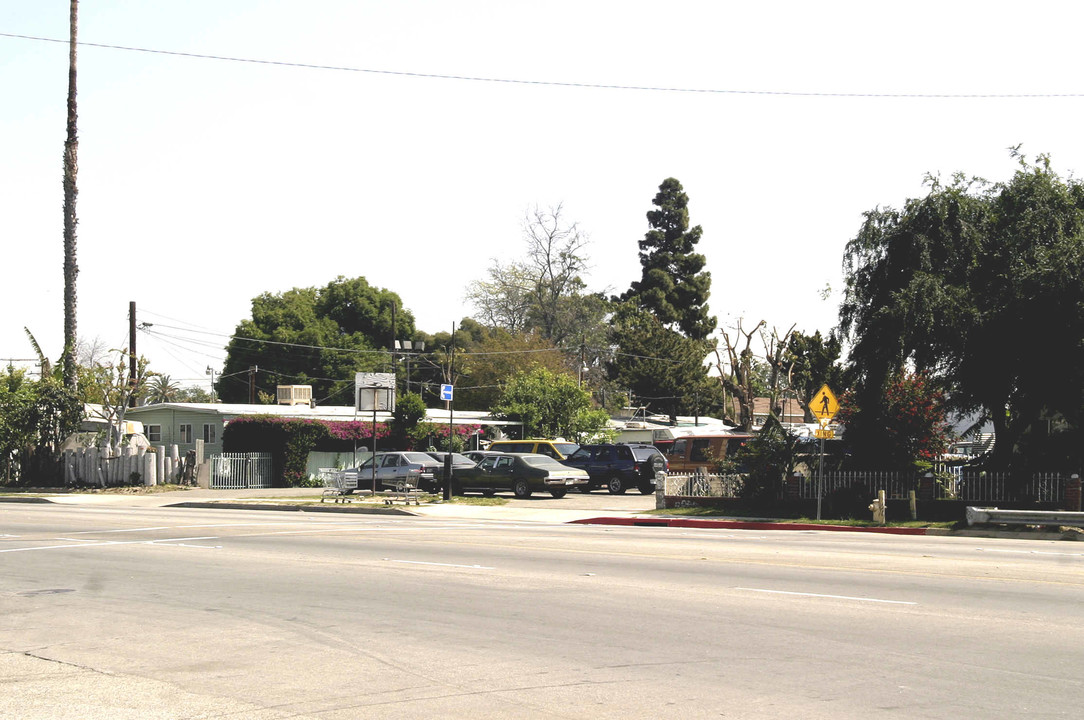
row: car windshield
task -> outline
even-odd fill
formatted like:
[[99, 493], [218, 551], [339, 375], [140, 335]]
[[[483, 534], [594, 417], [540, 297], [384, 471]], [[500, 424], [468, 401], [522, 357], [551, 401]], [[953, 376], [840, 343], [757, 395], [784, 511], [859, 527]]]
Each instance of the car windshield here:
[[567, 457], [577, 451], [580, 446], [575, 443], [554, 443], [554, 447], [564, 456]]
[[540, 455], [524, 455], [522, 458], [524, 463], [530, 466], [539, 468], [563, 470], [568, 470], [569, 468], [563, 465], [555, 459], [548, 456]]
[[565, 456], [571, 459], [590, 459], [591, 455], [591, 448], [587, 446], [581, 446], [574, 452], [570, 455]]
[[633, 447], [632, 450], [634, 457], [638, 460], [646, 460], [659, 453], [655, 448], [647, 447]]
[[430, 465], [434, 464], [435, 462], [434, 458], [424, 453], [418, 452], [407, 452], [402, 455], [411, 463]]

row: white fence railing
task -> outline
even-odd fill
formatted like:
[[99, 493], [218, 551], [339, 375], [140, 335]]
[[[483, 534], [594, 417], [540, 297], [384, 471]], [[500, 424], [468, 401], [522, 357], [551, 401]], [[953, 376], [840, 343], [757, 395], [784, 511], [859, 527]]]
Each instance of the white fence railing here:
[[209, 456], [210, 470], [210, 488], [217, 489], [272, 488], [272, 462], [271, 455], [266, 453], [222, 453]]
[[664, 492], [665, 496], [680, 497], [711, 497], [734, 498], [740, 497], [745, 476], [739, 474], [717, 475], [692, 474], [690, 475], [667, 475]]
[[[929, 498], [944, 500], [978, 501], [982, 502], [1027, 501], [1043, 503], [1057, 503], [1063, 501], [1070, 474], [1036, 473], [1021, 484], [1015, 484], [1010, 473], [962, 469], [959, 473], [949, 470], [932, 477]], [[809, 500], [824, 497], [841, 490], [861, 487], [872, 499], [883, 489], [888, 499], [908, 499], [911, 491], [920, 492], [925, 481], [923, 477], [910, 473], [882, 471], [825, 472], [822, 480], [814, 473], [808, 477], [803, 476], [795, 483], [780, 482], [780, 495]], [[667, 475], [664, 494], [671, 497], [697, 497], [736, 498], [740, 496], [745, 476], [740, 474], [726, 475]]]

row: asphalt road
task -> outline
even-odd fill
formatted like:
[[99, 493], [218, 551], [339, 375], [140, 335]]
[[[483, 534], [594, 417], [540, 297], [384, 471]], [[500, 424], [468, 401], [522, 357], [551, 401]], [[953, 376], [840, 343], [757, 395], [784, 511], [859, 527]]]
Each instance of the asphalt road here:
[[[1084, 663], [1084, 547], [1074, 543], [798, 532], [778, 533], [256, 511], [7, 504], [0, 511], [0, 718], [636, 718], [1079, 717]], [[584, 502], [634, 501], [601, 495]]]

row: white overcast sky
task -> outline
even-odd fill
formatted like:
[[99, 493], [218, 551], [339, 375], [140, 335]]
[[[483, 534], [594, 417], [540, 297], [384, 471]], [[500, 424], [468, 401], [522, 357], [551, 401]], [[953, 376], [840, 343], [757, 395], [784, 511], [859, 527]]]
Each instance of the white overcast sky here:
[[[468, 282], [483, 277], [493, 257], [506, 262], [523, 255], [521, 223], [528, 208], [557, 205], [590, 236], [590, 289], [620, 292], [640, 276], [637, 249], [658, 184], [672, 175], [684, 185], [713, 280], [710, 308], [724, 327], [765, 319], [770, 327], [828, 331], [836, 322], [843, 250], [867, 210], [920, 196], [926, 173], [1008, 179], [1016, 167], [1006, 148], [1019, 144], [1029, 157], [1046, 152], [1063, 176], [1084, 171], [1079, 7], [1065, 2], [761, 2], [554, 0], [548, 2], [376, 0], [97, 0], [80, 6], [79, 41], [178, 54], [81, 46], [79, 52], [78, 330], [81, 338], [127, 348], [129, 301], [157, 335], [137, 334], [137, 350], [176, 381], [206, 386], [205, 367], [221, 368], [226, 340], [260, 293], [324, 285], [340, 274], [397, 292], [425, 332], [446, 331], [472, 311], [462, 298]], [[68, 0], [0, 0], [0, 231], [5, 251], [0, 296], [0, 358], [34, 358], [23, 328], [33, 331], [49, 358], [59, 358], [63, 337], [62, 159], [67, 85], [67, 45], [11, 35], [64, 40], [68, 35]], [[182, 54], [275, 61], [267, 64], [200, 58]], [[437, 76], [523, 81], [488, 82]]]

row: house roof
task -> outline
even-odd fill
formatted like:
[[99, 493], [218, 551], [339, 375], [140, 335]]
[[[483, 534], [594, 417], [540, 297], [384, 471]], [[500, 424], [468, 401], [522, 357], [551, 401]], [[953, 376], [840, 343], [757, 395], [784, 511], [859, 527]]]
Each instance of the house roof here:
[[[298, 419], [315, 419], [331, 421], [370, 421], [373, 417], [372, 411], [358, 411], [352, 406], [265, 405], [261, 404], [201, 403], [157, 403], [128, 409], [127, 416], [133, 416], [165, 409], [170, 410], [214, 414], [220, 416], [226, 424], [236, 417], [266, 415]], [[474, 424], [508, 426], [520, 423], [492, 418], [486, 412], [453, 410], [449, 419], [449, 410], [428, 408], [426, 418], [429, 422], [459, 425]], [[388, 422], [392, 414], [384, 411], [376, 411], [376, 422]]]

